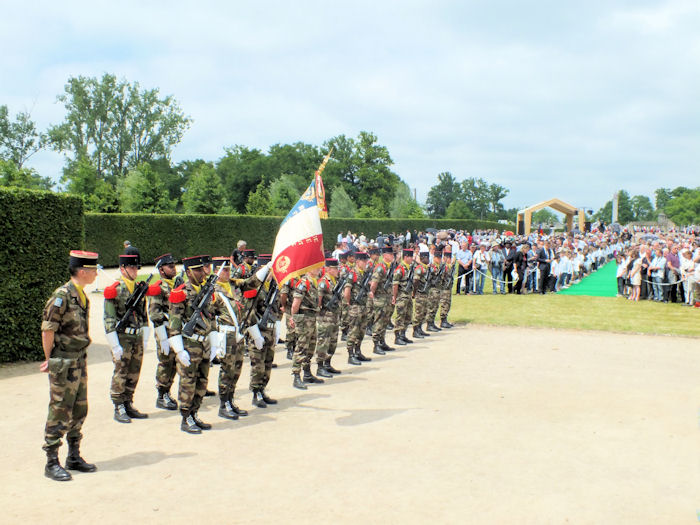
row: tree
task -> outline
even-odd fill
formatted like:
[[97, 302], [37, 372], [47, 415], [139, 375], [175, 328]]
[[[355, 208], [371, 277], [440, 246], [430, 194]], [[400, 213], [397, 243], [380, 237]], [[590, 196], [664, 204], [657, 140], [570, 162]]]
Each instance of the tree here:
[[700, 187], [693, 189], [683, 188], [683, 192], [679, 191], [675, 193], [678, 196], [673, 197], [666, 203], [664, 211], [670, 220], [679, 225], [700, 224]]
[[70, 77], [62, 93], [57, 99], [64, 104], [67, 114], [63, 122], [49, 128], [48, 134], [53, 148], [67, 154], [69, 160], [76, 161], [82, 158], [88, 158], [96, 169], [97, 177], [113, 184], [130, 170], [136, 168], [139, 164], [163, 157], [169, 158], [172, 147], [179, 142], [190, 123], [190, 119], [184, 115], [175, 99], [170, 96], [161, 98], [158, 89], [141, 90], [138, 82], [131, 84], [124, 80], [118, 81], [114, 75], [106, 74], [100, 79], [93, 77]]
[[490, 196], [489, 195], [489, 185], [484, 179], [471, 177], [466, 179], [461, 182], [463, 198], [469, 207], [473, 212], [475, 217], [482, 220], [486, 218], [489, 211]]
[[275, 211], [271, 203], [270, 193], [264, 181], [261, 181], [258, 185], [255, 191], [250, 193], [246, 207], [246, 212], [251, 215], [260, 215], [264, 216], [273, 215]]
[[187, 183], [182, 199], [184, 210], [187, 213], [214, 214], [231, 212], [227, 206], [223, 188], [220, 177], [214, 168], [207, 164], [203, 164], [192, 174]]
[[394, 197], [390, 203], [389, 208], [389, 213], [392, 218], [421, 218], [425, 217], [425, 214], [420, 206], [413, 197], [409, 187], [405, 182], [400, 181], [397, 187]]
[[560, 217], [549, 209], [545, 208], [533, 213], [531, 221], [533, 225], [548, 225], [560, 222]]
[[85, 210], [91, 212], [116, 213], [120, 211], [118, 195], [114, 186], [99, 177], [95, 168], [89, 158], [83, 157], [76, 160], [69, 160], [63, 170], [62, 182], [66, 182], [66, 189], [68, 193], [82, 196], [85, 204]]
[[464, 200], [460, 199], [451, 202], [448, 206], [446, 212], [445, 218], [450, 219], [470, 219], [474, 218], [474, 214], [472, 210]]
[[662, 211], [665, 209], [666, 205], [672, 198], [670, 190], [666, 188], [660, 188], [655, 191], [655, 206], [658, 211]]
[[631, 198], [630, 203], [634, 220], [635, 221], [652, 221], [655, 217], [654, 209], [649, 197], [642, 195], [636, 195]]
[[426, 202], [426, 207], [428, 214], [431, 218], [445, 218], [448, 206], [454, 201], [462, 199], [462, 193], [461, 186], [450, 172], [443, 172], [438, 174], [438, 183], [429, 190]]
[[27, 168], [18, 168], [14, 162], [5, 160], [0, 160], [0, 186], [11, 187], [15, 187], [28, 189], [51, 190], [53, 186], [53, 182], [47, 177], [41, 177], [35, 170]]
[[0, 107], [0, 160], [4, 160], [13, 163], [18, 173], [23, 169], [24, 165], [28, 159], [44, 147], [46, 140], [46, 135], [37, 131], [35, 124], [32, 120], [29, 112], [21, 112], [16, 115], [15, 119], [12, 123], [9, 118], [7, 106], [4, 105]]
[[507, 196], [510, 191], [504, 187], [494, 183], [493, 183], [488, 186], [487, 195], [489, 204], [491, 208], [491, 211], [495, 219], [498, 214], [503, 208], [503, 206], [500, 202], [500, 200]]
[[216, 169], [223, 183], [228, 201], [235, 210], [242, 213], [246, 212], [246, 206], [249, 196], [265, 178], [268, 171], [268, 159], [260, 150], [239, 145], [225, 148], [225, 155], [217, 162]]
[[329, 216], [333, 218], [354, 218], [357, 214], [357, 207], [345, 190], [342, 185], [338, 185], [333, 191], [331, 197], [331, 203], [329, 209]]
[[303, 192], [300, 192], [295, 185], [291, 175], [284, 175], [271, 183], [269, 191], [270, 202], [274, 215], [286, 216], [299, 199]]
[[[624, 225], [636, 220], [632, 208], [631, 200], [629, 194], [626, 190], [619, 190], [618, 195], [618, 220], [617, 222]], [[596, 220], [601, 220], [607, 223], [612, 222], [612, 201], [608, 201], [600, 210], [594, 214], [593, 218]]]
[[126, 177], [118, 182], [117, 187], [122, 212], [133, 213], [137, 212], [146, 213], [168, 213], [174, 211], [176, 202], [169, 198], [168, 189], [160, 178], [158, 173], [152, 169], [148, 163], [144, 163], [137, 169], [131, 170]]

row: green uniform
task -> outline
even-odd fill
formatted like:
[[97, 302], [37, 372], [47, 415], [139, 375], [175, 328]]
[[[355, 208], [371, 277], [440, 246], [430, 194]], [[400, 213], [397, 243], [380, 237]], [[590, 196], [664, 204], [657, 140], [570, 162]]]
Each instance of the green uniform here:
[[[221, 302], [221, 306], [218, 310], [219, 314], [217, 318], [218, 330], [226, 334], [225, 348], [226, 352], [224, 357], [220, 359], [220, 367], [218, 383], [218, 389], [220, 397], [233, 396], [237, 382], [241, 374], [245, 341], [236, 342], [237, 323], [241, 321], [242, 304], [234, 299], [234, 287], [229, 283], [217, 282], [215, 288], [217, 297]], [[235, 315], [236, 321], [234, 321], [233, 315]]]
[[[148, 311], [149, 317], [155, 329], [163, 324], [167, 328], [169, 321], [169, 299], [170, 293], [174, 286], [174, 279], [162, 279], [151, 285], [153, 290], [159, 289], [159, 293], [155, 294], [150, 294], [148, 304]], [[158, 362], [156, 373], [156, 385], [159, 391], [165, 392], [169, 392], [173, 383], [177, 371], [175, 351], [169, 350], [166, 356], [161, 347], [160, 342], [156, 336], [156, 346]]]
[[412, 295], [412, 291], [409, 291], [409, 282], [410, 266], [403, 261], [398, 266], [394, 272], [392, 280], [392, 286], [398, 284], [398, 292], [395, 305], [396, 311], [396, 315], [395, 330], [400, 332], [406, 329], [411, 323], [413, 310]]
[[300, 372], [302, 368], [308, 369], [315, 350], [317, 339], [317, 333], [316, 320], [318, 312], [318, 295], [317, 282], [314, 278], [308, 277], [303, 277], [297, 284], [294, 290], [293, 299], [302, 299], [298, 312], [293, 315], [297, 334], [297, 342], [294, 354], [292, 368], [292, 373], [296, 374]]
[[428, 276], [429, 266], [417, 261], [414, 271], [414, 286], [415, 308], [413, 322], [413, 327], [420, 327], [422, 323], [426, 320], [428, 305], [428, 293], [426, 289], [426, 284]]
[[374, 294], [372, 318], [373, 324], [372, 336], [375, 343], [379, 343], [384, 339], [386, 330], [390, 320], [393, 309], [391, 302], [391, 298], [390, 291], [385, 288], [386, 279], [392, 279], [389, 275], [390, 265], [383, 260], [379, 260], [374, 268], [371, 280], [372, 283], [377, 283]]
[[332, 296], [335, 287], [337, 283], [337, 279], [329, 274], [325, 274], [318, 282], [318, 289], [319, 303], [321, 306], [319, 314], [317, 318], [317, 362], [322, 365], [324, 360], [333, 356], [336, 350], [337, 344], [339, 325], [339, 310], [340, 300], [336, 305], [335, 309], [331, 310], [327, 305]]
[[368, 290], [365, 294], [365, 299], [358, 301], [362, 283], [365, 277], [365, 271], [357, 267], [348, 273], [348, 278], [345, 287], [346, 290], [350, 289], [350, 302], [348, 306], [349, 323], [348, 321], [349, 330], [347, 340], [347, 345], [349, 349], [360, 346], [364, 337], [366, 328], [370, 320], [370, 315], [368, 315], [366, 301]]
[[[247, 346], [251, 364], [250, 391], [264, 390], [268, 383], [271, 375], [272, 364], [274, 359], [274, 347], [276, 343], [276, 334], [273, 326], [258, 327], [263, 340], [256, 342], [251, 335], [247, 335]], [[267, 280], [262, 287], [260, 281], [254, 274], [243, 282], [239, 282], [243, 295], [243, 311], [247, 321], [246, 326], [257, 325], [264, 313], [266, 299], [270, 284]]]
[[439, 302], [440, 312], [440, 317], [441, 321], [446, 321], [451, 307], [452, 297], [452, 287], [455, 269], [455, 265], [454, 263], [446, 265], [442, 281], [439, 285], [440, 291], [440, 298]]
[[442, 264], [431, 263], [430, 268], [430, 274], [428, 294], [428, 304], [426, 321], [430, 323], [434, 323], [439, 306], [440, 296], [441, 291], [440, 286], [443, 280], [443, 276], [440, 272]]
[[86, 296], [81, 297], [77, 287], [73, 282], [69, 281], [54, 291], [43, 311], [41, 330], [54, 332], [54, 344], [48, 362], [48, 372], [50, 391], [50, 399], [44, 439], [44, 451], [57, 450], [61, 443], [61, 438], [66, 434], [69, 441], [81, 441], [81, 429], [88, 411], [87, 392], [87, 375], [86, 356], [87, 348], [91, 341], [88, 332], [89, 301]]

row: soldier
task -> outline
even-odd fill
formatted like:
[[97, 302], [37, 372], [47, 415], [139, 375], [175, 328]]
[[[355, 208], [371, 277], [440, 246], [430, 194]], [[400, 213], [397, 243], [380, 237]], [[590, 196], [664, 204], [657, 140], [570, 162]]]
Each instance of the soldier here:
[[149, 286], [149, 302], [148, 309], [149, 317], [154, 327], [158, 363], [156, 373], [157, 399], [155, 407], [168, 410], [178, 410], [177, 402], [171, 398], [170, 392], [177, 370], [175, 353], [170, 351], [167, 329], [169, 320], [169, 298], [171, 291], [175, 286], [176, 269], [175, 260], [171, 254], [168, 253], [155, 258], [155, 267], [159, 272], [161, 279]]
[[451, 328], [454, 326], [446, 320], [450, 310], [452, 298], [452, 289], [454, 278], [455, 267], [451, 257], [451, 251], [445, 249], [443, 256], [444, 269], [442, 285], [439, 285], [440, 289], [440, 310], [441, 328]]
[[372, 300], [373, 309], [372, 316], [373, 321], [372, 334], [374, 345], [374, 353], [381, 355], [387, 351], [395, 350], [387, 344], [385, 340], [385, 335], [387, 327], [393, 308], [391, 303], [389, 290], [386, 283], [391, 283], [391, 276], [390, 271], [394, 256], [392, 248], [389, 246], [381, 247], [382, 257], [375, 265], [370, 284], [370, 290], [369, 295]]
[[[347, 304], [343, 303], [340, 315], [341, 341], [346, 341], [347, 339], [349, 328], [349, 316]], [[352, 248], [341, 256], [341, 263], [343, 258], [345, 258], [346, 262], [344, 266], [341, 270], [340, 276], [341, 278], [347, 275], [355, 266], [356, 260], [354, 251]]]
[[48, 372], [50, 391], [50, 396], [43, 448], [47, 456], [45, 476], [56, 481], [67, 481], [73, 478], [62, 466], [57, 458], [62, 436], [66, 435], [69, 448], [65, 468], [82, 472], [95, 472], [96, 466], [85, 461], [80, 455], [81, 429], [88, 411], [87, 392], [87, 369], [86, 358], [87, 348], [91, 342], [88, 331], [89, 302], [84, 290], [85, 286], [94, 282], [97, 274], [97, 253], [81, 251], [71, 251], [69, 261], [70, 280], [55, 290], [47, 302], [43, 312], [41, 327], [42, 348], [46, 359], [40, 365], [40, 372]]
[[268, 295], [273, 292], [271, 287], [276, 285], [267, 281], [271, 264], [271, 255], [259, 255], [258, 260], [258, 269], [244, 281], [236, 280], [236, 284], [240, 287], [243, 293], [243, 319], [241, 323], [241, 330], [247, 333], [248, 341], [247, 345], [251, 363], [250, 389], [253, 394], [253, 405], [259, 408], [265, 408], [271, 404], [276, 404], [277, 400], [269, 397], [265, 391], [267, 385], [270, 379], [274, 355], [274, 348], [278, 336], [274, 317], [271, 322], [262, 327], [259, 323], [265, 312]]
[[[244, 347], [244, 337], [241, 333], [239, 322], [242, 311], [242, 305], [234, 297], [233, 287], [230, 277], [230, 268], [227, 266], [222, 269], [215, 287], [217, 298], [216, 304], [218, 305], [217, 328], [219, 333], [223, 334], [224, 341], [221, 347], [220, 367], [218, 383], [218, 389], [220, 400], [219, 416], [226, 419], [237, 420], [239, 416], [247, 416], [248, 412], [236, 406], [233, 400], [236, 385], [242, 370]], [[214, 257], [213, 262], [213, 271], [217, 272], [221, 265], [230, 261], [225, 257]]]
[[428, 294], [427, 320], [427, 331], [438, 332], [441, 330], [435, 325], [435, 320], [439, 306], [442, 283], [444, 279], [444, 267], [442, 264], [442, 252], [440, 247], [435, 247], [433, 254], [433, 259], [430, 265], [430, 274]]
[[[368, 317], [368, 321], [365, 334], [369, 337], [373, 336], [372, 329], [374, 325], [374, 316], [373, 297], [368, 294], [367, 297], [366, 312]], [[366, 271], [372, 274], [379, 258], [381, 252], [379, 248], [373, 247], [368, 250], [369, 256], [369, 260]]]
[[[313, 269], [300, 279], [294, 291], [291, 309], [292, 319], [291, 324], [297, 334], [297, 343], [292, 362], [293, 387], [300, 389], [307, 389], [306, 383], [324, 383], [324, 380], [313, 376], [310, 369], [310, 363], [316, 347], [317, 337], [316, 319], [318, 312], [318, 297], [317, 280], [321, 269]], [[299, 375], [303, 367], [304, 373], [303, 382]]]
[[344, 298], [348, 311], [348, 323], [350, 330], [347, 338], [348, 360], [349, 364], [357, 365], [367, 361], [372, 359], [361, 354], [361, 344], [366, 330], [366, 326], [370, 320], [366, 310], [366, 300], [368, 292], [370, 274], [366, 274], [369, 255], [364, 252], [356, 252], [355, 257], [355, 268], [349, 271], [344, 291]]
[[253, 273], [253, 264], [255, 260], [255, 250], [251, 249], [241, 249], [242, 262], [238, 266], [235, 271], [233, 275], [234, 279], [247, 279], [251, 277]]
[[420, 252], [419, 257], [419, 262], [415, 265], [414, 274], [414, 283], [413, 287], [415, 300], [415, 307], [413, 323], [413, 337], [423, 338], [430, 335], [422, 330], [422, 324], [425, 320], [427, 315], [428, 300], [427, 285], [427, 281], [429, 270], [428, 264], [429, 260], [429, 252]]
[[413, 290], [413, 282], [412, 271], [414, 250], [410, 248], [403, 250], [402, 261], [395, 270], [392, 279], [392, 303], [396, 309], [395, 338], [395, 344], [400, 345], [404, 345], [414, 342], [405, 336], [405, 331], [411, 321], [413, 308], [412, 300]]
[[280, 312], [285, 314], [286, 324], [286, 358], [292, 360], [297, 338], [295, 330], [291, 325], [292, 316], [288, 309], [291, 308], [291, 303], [289, 300], [289, 296], [297, 285], [299, 280], [296, 278], [292, 278], [283, 284], [280, 288], [279, 302], [280, 306]]
[[206, 276], [202, 256], [183, 258], [183, 262], [189, 282], [172, 289], [169, 299], [169, 324], [168, 328], [170, 348], [177, 356], [177, 370], [180, 377], [178, 397], [182, 417], [181, 430], [191, 434], [201, 434], [202, 430], [209, 430], [212, 426], [200, 420], [197, 413], [206, 394], [211, 353], [214, 337], [210, 336], [214, 329], [214, 318], [218, 305], [214, 304], [217, 299], [214, 295], [203, 309], [192, 334], [188, 336], [182, 332], [185, 325], [192, 317], [202, 285], [206, 282]]
[[317, 375], [323, 377], [332, 377], [332, 374], [340, 374], [340, 371], [331, 366], [331, 359], [335, 352], [337, 345], [339, 322], [338, 314], [341, 301], [339, 297], [334, 297], [334, 291], [338, 283], [339, 270], [337, 258], [325, 258], [325, 271], [318, 283], [318, 296], [319, 314], [317, 318], [317, 358], [318, 366]]
[[[132, 419], [144, 419], [149, 415], [139, 412], [133, 405], [133, 396], [139, 379], [144, 350], [144, 342], [148, 336], [148, 320], [145, 295], [139, 300], [119, 331], [116, 330], [118, 324], [127, 314], [127, 302], [134, 297], [138, 287], [145, 286], [144, 282], [136, 283], [139, 268], [137, 255], [120, 255], [119, 260], [121, 277], [104, 290], [104, 325], [108, 342], [111, 348], [114, 365], [114, 370], [110, 392], [111, 398], [115, 406], [114, 419], [121, 423], [131, 423]], [[152, 293], [149, 287], [147, 294]]]

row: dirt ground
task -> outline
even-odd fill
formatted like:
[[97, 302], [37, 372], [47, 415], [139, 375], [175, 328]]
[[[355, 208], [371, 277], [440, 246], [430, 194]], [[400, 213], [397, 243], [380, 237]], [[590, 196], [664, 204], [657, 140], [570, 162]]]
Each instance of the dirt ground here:
[[[101, 323], [102, 297], [91, 293], [93, 343], [89, 355], [89, 413], [84, 429], [83, 456], [98, 466], [97, 474], [74, 473], [74, 481], [60, 484], [43, 477], [45, 457], [41, 449], [48, 397], [48, 380], [35, 363], [0, 368], [0, 396], [6, 409], [0, 413], [3, 523], [359, 523], [697, 523], [699, 484], [698, 458], [699, 341], [695, 339], [476, 326], [455, 327], [358, 367], [347, 365], [344, 347], [333, 362], [344, 374], [302, 392], [291, 387], [290, 363], [279, 345], [269, 392], [281, 402], [267, 409], [252, 409], [248, 390], [249, 364], [245, 363], [235, 402], [251, 414], [235, 422], [217, 418], [218, 400], [207, 397], [200, 416], [215, 428], [196, 437], [179, 431], [180, 415], [155, 409], [155, 344], [149, 341], [134, 405], [151, 416], [124, 426], [113, 421], [109, 390], [112, 366]], [[209, 376], [215, 390], [217, 366]], [[363, 352], [371, 353], [370, 342], [364, 342]]]

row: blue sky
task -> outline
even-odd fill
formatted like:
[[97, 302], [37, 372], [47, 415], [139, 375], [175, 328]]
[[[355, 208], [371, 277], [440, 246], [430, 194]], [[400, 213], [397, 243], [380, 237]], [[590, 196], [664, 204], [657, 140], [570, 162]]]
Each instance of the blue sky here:
[[[174, 96], [194, 123], [173, 153], [173, 160], [219, 158], [227, 145], [240, 144], [266, 149], [272, 144], [300, 141], [317, 144], [340, 133], [355, 137], [362, 129], [375, 132], [394, 158], [394, 169], [423, 199], [439, 172], [450, 171], [458, 178], [481, 177], [509, 188], [506, 207], [521, 207], [554, 197], [597, 210], [618, 188], [652, 197], [656, 187], [700, 186], [700, 3], [696, 0], [566, 2], [480, 1], [359, 1], [347, 2], [57, 2], [5, 3], [0, 23], [0, 104], [8, 104], [11, 114], [28, 109], [41, 128], [61, 121], [65, 110], [55, 101], [69, 76], [101, 76], [105, 71]], [[60, 177], [63, 156], [46, 151], [28, 163], [46, 176]]]

